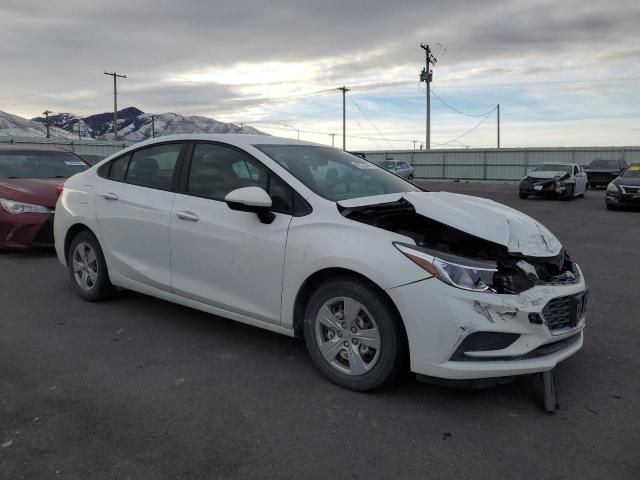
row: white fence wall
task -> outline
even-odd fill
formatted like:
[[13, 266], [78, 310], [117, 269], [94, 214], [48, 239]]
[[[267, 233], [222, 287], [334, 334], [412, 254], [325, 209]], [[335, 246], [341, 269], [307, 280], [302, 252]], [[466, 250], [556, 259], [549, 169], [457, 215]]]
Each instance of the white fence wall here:
[[74, 152], [80, 154], [91, 154], [108, 156], [131, 145], [133, 142], [119, 142], [95, 140], [76, 140], [55, 138], [33, 137], [0, 137], [0, 144], [11, 144], [28, 146], [49, 145]]
[[482, 149], [455, 149], [420, 151], [392, 150], [386, 151], [365, 151], [367, 159], [376, 163], [391, 159], [398, 161], [405, 161], [414, 166], [416, 178], [487, 180], [519, 180], [537, 165], [547, 162], [574, 162], [585, 166], [595, 158], [616, 159], [623, 159], [630, 163], [640, 163], [640, 147], [577, 147], [573, 148]]

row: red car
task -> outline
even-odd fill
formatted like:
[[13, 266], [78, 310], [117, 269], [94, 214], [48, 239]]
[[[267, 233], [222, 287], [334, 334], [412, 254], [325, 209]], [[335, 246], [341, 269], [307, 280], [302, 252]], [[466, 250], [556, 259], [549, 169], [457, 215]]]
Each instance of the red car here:
[[53, 219], [57, 196], [56, 188], [67, 178], [90, 167], [89, 164], [73, 153], [49, 147], [32, 147], [9, 145], [0, 145], [0, 249], [26, 249], [36, 247], [53, 247]]

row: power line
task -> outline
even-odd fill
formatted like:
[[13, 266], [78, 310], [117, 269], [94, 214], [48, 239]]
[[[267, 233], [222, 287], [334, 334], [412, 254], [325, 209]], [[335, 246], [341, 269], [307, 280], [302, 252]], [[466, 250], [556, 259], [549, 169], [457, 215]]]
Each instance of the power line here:
[[438, 144], [442, 146], [450, 144], [452, 142], [457, 141], [461, 138], [462, 138], [471, 133], [489, 118], [491, 118], [489, 114], [482, 119], [474, 126], [461, 135], [443, 144]]
[[435, 92], [435, 88], [434, 90], [432, 90], [433, 95], [444, 105], [451, 110], [459, 114], [469, 117], [481, 117], [489, 115], [497, 108], [495, 107], [488, 111], [480, 114], [469, 114], [461, 111], [455, 108], [449, 104]]
[[363, 110], [351, 95], [350, 94], [349, 98], [351, 101], [357, 108], [360, 112], [369, 122], [382, 138], [383, 139], [391, 146], [391, 144], [373, 122], [370, 118]]

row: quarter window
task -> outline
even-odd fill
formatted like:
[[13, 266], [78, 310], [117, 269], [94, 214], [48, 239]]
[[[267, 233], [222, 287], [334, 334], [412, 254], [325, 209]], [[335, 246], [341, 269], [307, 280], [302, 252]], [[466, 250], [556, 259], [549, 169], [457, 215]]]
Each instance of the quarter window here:
[[118, 181], [124, 181], [130, 157], [130, 155], [126, 155], [117, 159], [112, 162], [109, 174], [109, 178]]
[[175, 168], [183, 144], [167, 144], [146, 148], [136, 151], [132, 154], [128, 169], [126, 173], [125, 182], [148, 187], [170, 190]]

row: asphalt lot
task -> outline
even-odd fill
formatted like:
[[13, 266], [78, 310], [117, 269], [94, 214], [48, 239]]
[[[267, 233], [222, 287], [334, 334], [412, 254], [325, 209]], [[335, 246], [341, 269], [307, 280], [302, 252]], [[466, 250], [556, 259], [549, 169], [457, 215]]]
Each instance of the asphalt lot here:
[[485, 196], [518, 208], [542, 221], [560, 238], [586, 275], [591, 292], [584, 349], [556, 369], [561, 408], [553, 416], [542, 412], [540, 383], [533, 377], [488, 390], [468, 391], [422, 384], [408, 376], [395, 387], [372, 394], [352, 393], [329, 383], [313, 368], [302, 342], [127, 291], [104, 305], [83, 302], [74, 292], [64, 269], [50, 252], [0, 254], [0, 478], [134, 478], [389, 479], [393, 478], [482, 479], [640, 479], [640, 240], [640, 212], [610, 212], [605, 209], [603, 189], [569, 202], [518, 199], [515, 185], [431, 183], [427, 187]]

